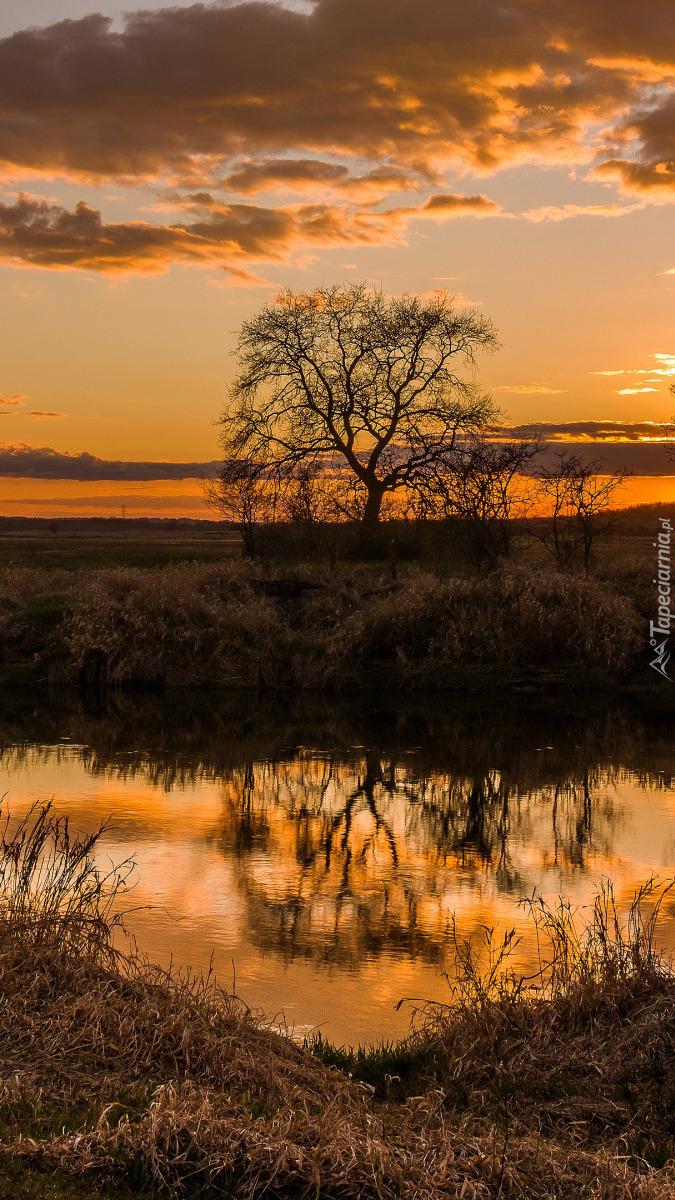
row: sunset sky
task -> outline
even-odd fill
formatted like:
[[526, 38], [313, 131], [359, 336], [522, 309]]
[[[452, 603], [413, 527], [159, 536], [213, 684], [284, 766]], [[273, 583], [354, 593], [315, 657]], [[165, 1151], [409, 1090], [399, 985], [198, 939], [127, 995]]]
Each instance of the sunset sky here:
[[0, 11], [0, 292], [3, 314], [0, 365], [0, 513], [45, 514], [111, 512], [205, 515], [198, 481], [218, 456], [216, 420], [226, 401], [237, 326], [286, 284], [299, 291], [336, 281], [366, 280], [390, 293], [448, 291], [494, 319], [503, 348], [481, 364], [480, 378], [496, 397], [510, 426], [544, 422], [547, 437], [601, 441], [593, 453], [636, 470], [626, 501], [675, 499], [675, 468], [661, 442], [675, 407], [668, 385], [675, 380], [675, 7], [665, 0], [317, 0], [313, 2], [138, 5], [127, 13], [113, 0], [5, 0]]

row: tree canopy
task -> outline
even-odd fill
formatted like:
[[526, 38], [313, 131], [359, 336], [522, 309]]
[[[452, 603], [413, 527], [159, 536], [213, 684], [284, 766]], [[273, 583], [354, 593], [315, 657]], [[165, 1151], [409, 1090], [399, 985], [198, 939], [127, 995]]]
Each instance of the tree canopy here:
[[242, 325], [237, 350], [240, 368], [231, 389], [231, 405], [220, 421], [225, 462], [242, 464], [269, 480], [288, 478], [309, 466], [352, 476], [360, 498], [364, 525], [376, 527], [385, 495], [415, 489], [452, 466], [459, 442], [494, 423], [497, 412], [490, 398], [481, 391], [474, 379], [476, 355], [498, 346], [492, 322], [473, 310], [455, 309], [449, 295], [388, 297], [359, 284], [320, 288], [310, 293], [285, 292]]

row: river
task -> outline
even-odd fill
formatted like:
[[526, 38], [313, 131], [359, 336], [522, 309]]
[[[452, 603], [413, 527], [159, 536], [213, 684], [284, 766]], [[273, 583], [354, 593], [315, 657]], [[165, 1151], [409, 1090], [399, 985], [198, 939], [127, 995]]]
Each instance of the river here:
[[[462, 937], [479, 938], [484, 926], [514, 927], [520, 937], [513, 964], [532, 967], [535, 943], [522, 899], [535, 893], [586, 907], [603, 879], [612, 881], [620, 910], [627, 908], [635, 887], [651, 876], [675, 876], [675, 722], [659, 699], [530, 695], [404, 698], [374, 694], [338, 699], [320, 695], [117, 695], [95, 704], [66, 693], [5, 696], [0, 712], [0, 787], [13, 820], [37, 801], [49, 800], [82, 831], [109, 822], [97, 846], [102, 865], [135, 856], [136, 870], [128, 924], [140, 948], [156, 961], [205, 971], [211, 962], [220, 981], [272, 1022], [302, 1034], [317, 1027], [334, 1041], [354, 1043], [401, 1037], [419, 1003], [447, 999], [454, 927]], [[666, 949], [675, 949], [675, 917], [667, 904], [659, 935]]]

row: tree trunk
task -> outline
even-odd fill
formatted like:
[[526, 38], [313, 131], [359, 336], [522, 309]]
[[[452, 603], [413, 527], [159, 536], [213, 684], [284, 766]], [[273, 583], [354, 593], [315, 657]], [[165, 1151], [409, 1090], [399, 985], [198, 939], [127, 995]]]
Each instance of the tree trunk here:
[[384, 486], [378, 484], [365, 485], [368, 487], [368, 495], [363, 515], [362, 522], [365, 529], [371, 532], [376, 532], [379, 524], [381, 506], [385, 492]]
[[256, 525], [255, 521], [243, 520], [239, 523], [239, 527], [243, 542], [245, 556], [253, 559], [256, 555]]

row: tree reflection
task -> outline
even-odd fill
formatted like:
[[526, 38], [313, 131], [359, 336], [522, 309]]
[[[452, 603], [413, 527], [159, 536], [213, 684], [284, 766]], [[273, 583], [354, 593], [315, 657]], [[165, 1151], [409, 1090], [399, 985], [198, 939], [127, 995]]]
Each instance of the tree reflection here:
[[[110, 696], [104, 709], [89, 710], [77, 696], [42, 697], [34, 706], [7, 702], [0, 715], [0, 759], [7, 770], [34, 756], [52, 760], [77, 755], [91, 775], [145, 782], [160, 794], [216, 783], [223, 797], [216, 831], [211, 836], [246, 904], [249, 936], [261, 949], [281, 956], [352, 966], [387, 952], [434, 962], [442, 957], [453, 912], [459, 905], [476, 914], [498, 897], [528, 895], [546, 876], [553, 890], [564, 892], [569, 876], [608, 874], [622, 817], [615, 790], [625, 780], [651, 791], [670, 788], [675, 774], [675, 740], [670, 713], [631, 702], [523, 699], [350, 697], [185, 696]], [[133, 834], [140, 841], [145, 832], [139, 818]]]
[[388, 949], [433, 961], [442, 956], [458, 892], [527, 894], [538, 884], [542, 869], [554, 867], [561, 874], [587, 870], [588, 860], [611, 857], [613, 833], [619, 818], [607, 789], [615, 778], [613, 768], [586, 770], [580, 779], [554, 779], [544, 786], [530, 787], [496, 770], [467, 777], [444, 772], [417, 773], [416, 763], [370, 749], [348, 755], [320, 755], [305, 751], [276, 762], [254, 763], [228, 771], [223, 781], [223, 818], [218, 840], [222, 853], [235, 862], [238, 885], [246, 898], [252, 935], [259, 947], [293, 958], [300, 955], [324, 962], [354, 963]]

